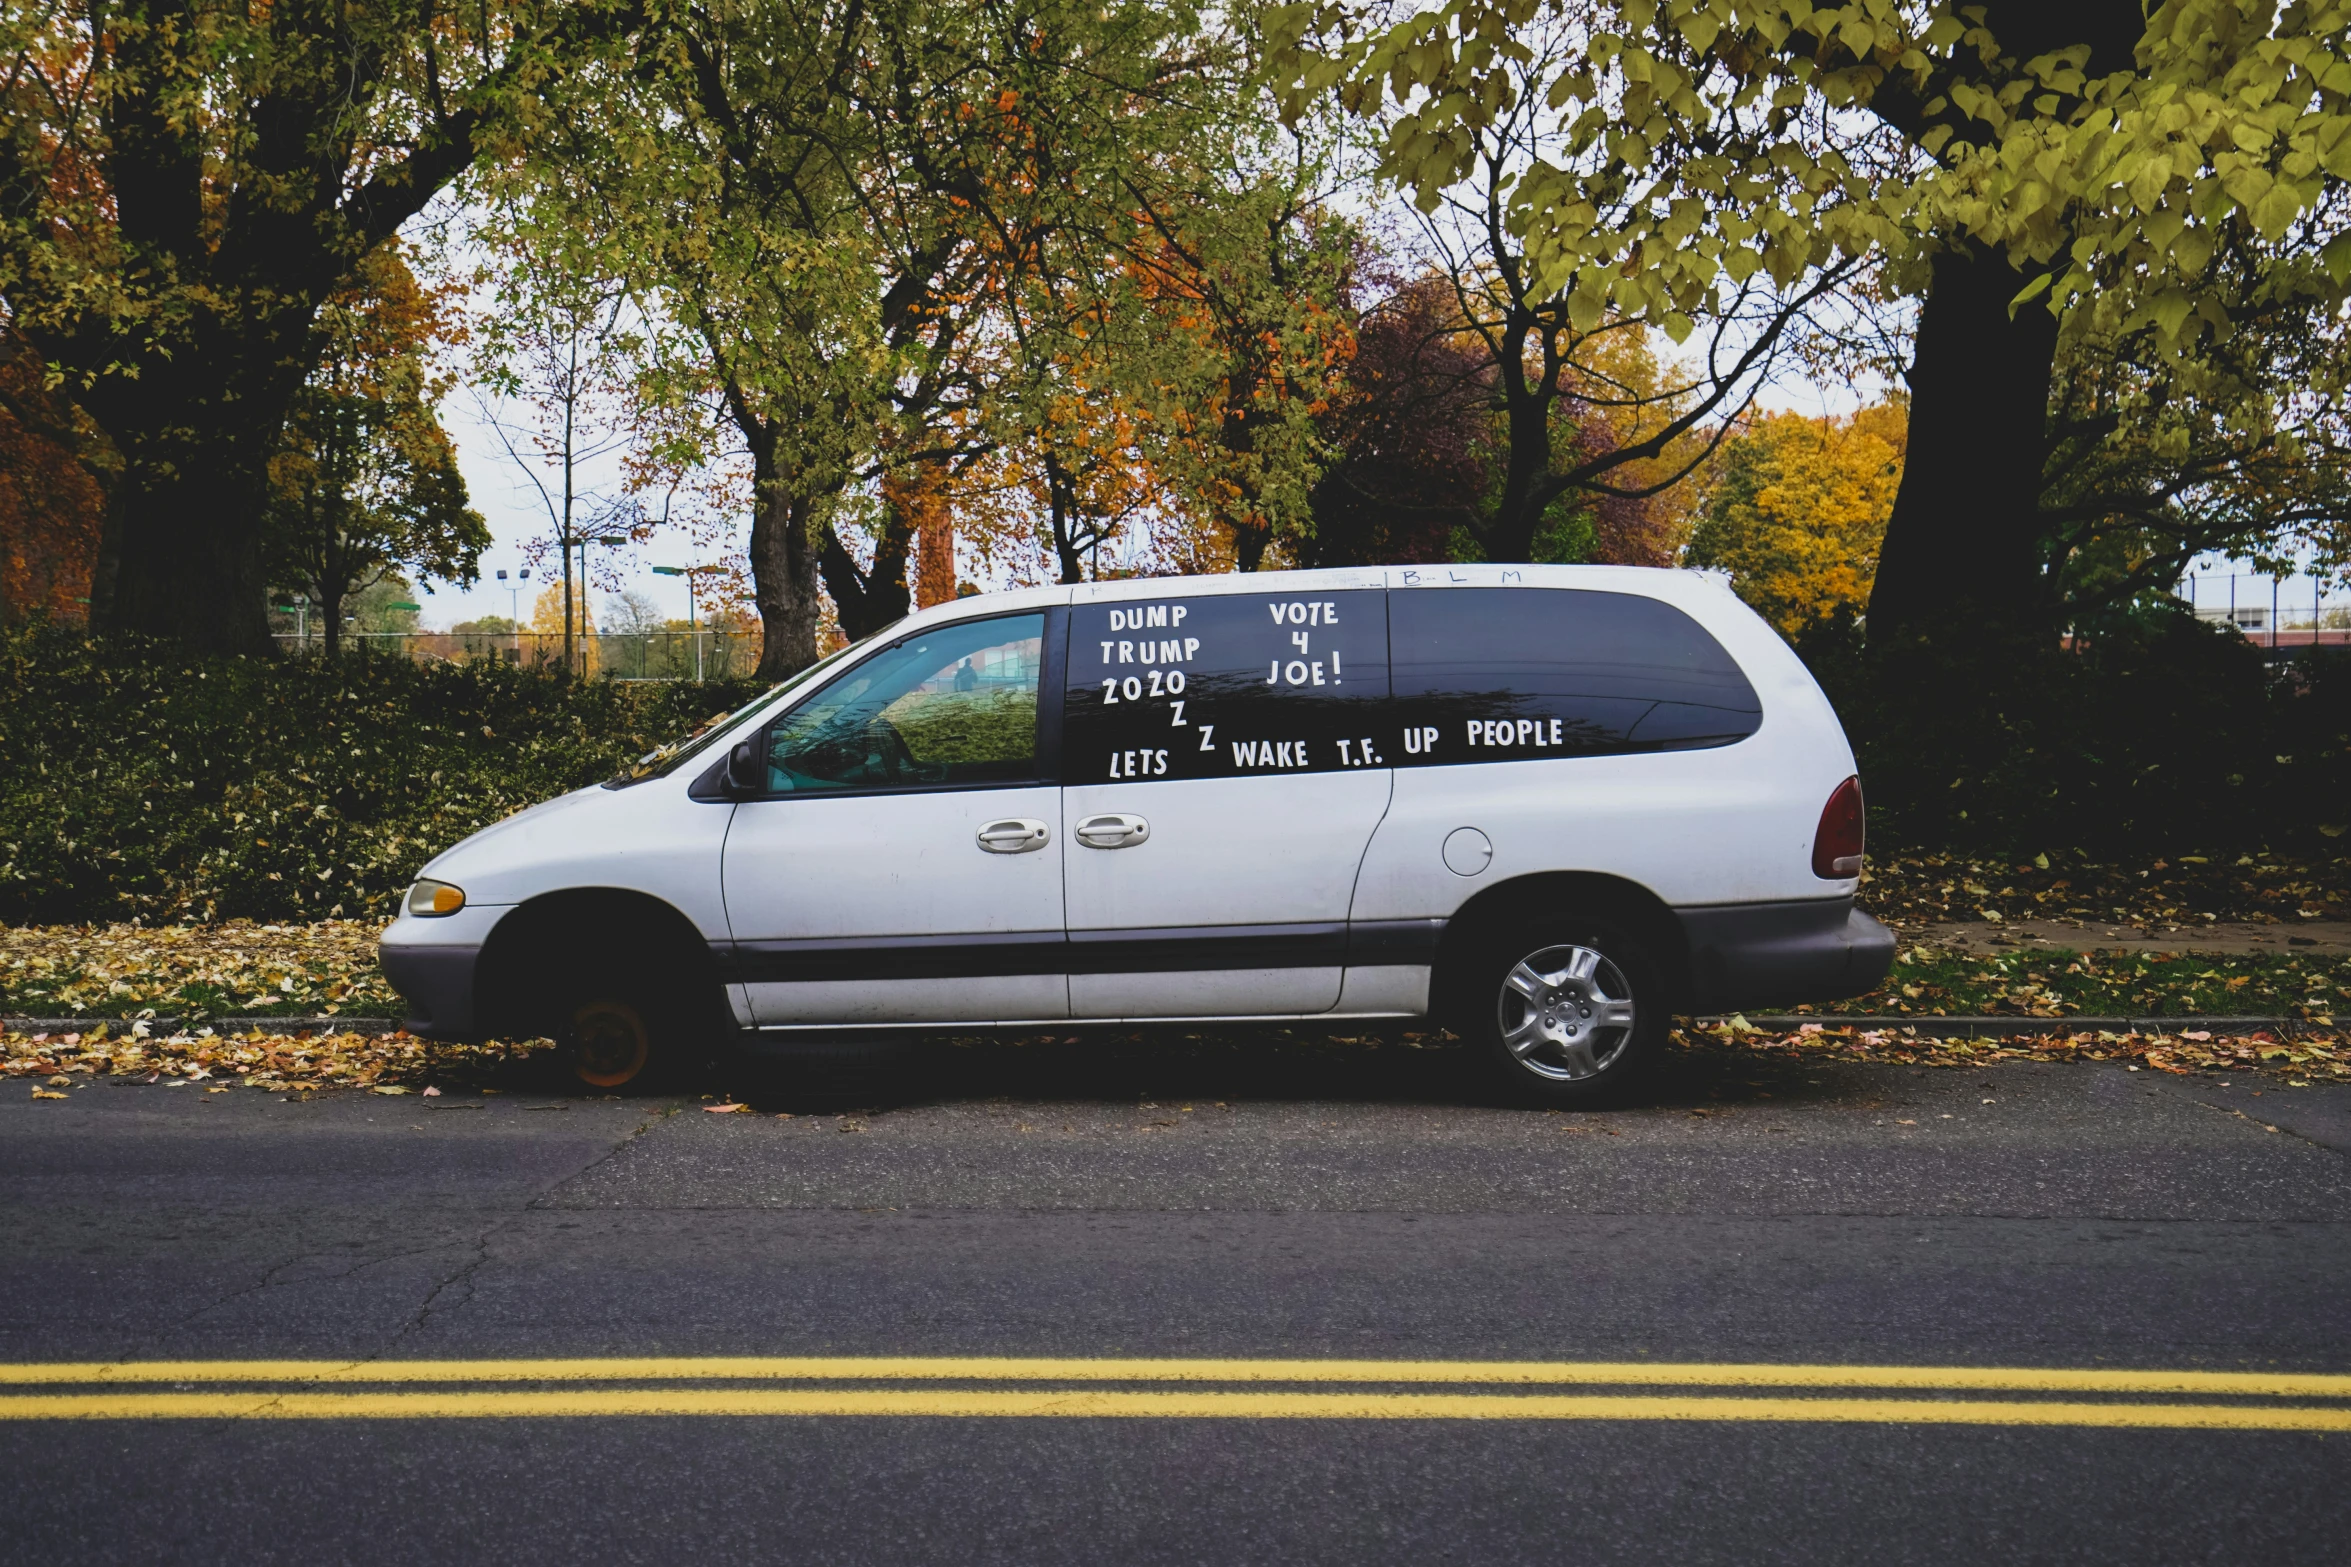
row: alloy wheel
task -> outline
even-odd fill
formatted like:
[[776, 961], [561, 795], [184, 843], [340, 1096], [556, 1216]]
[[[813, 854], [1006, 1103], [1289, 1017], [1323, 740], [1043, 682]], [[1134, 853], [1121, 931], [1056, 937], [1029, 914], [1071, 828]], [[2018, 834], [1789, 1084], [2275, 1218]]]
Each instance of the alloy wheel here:
[[1496, 1005], [1501, 1041], [1523, 1069], [1546, 1080], [1565, 1082], [1594, 1078], [1614, 1064], [1633, 1039], [1637, 1014], [1631, 986], [1615, 963], [1595, 948], [1571, 944], [1546, 947], [1519, 961], [1504, 977]]

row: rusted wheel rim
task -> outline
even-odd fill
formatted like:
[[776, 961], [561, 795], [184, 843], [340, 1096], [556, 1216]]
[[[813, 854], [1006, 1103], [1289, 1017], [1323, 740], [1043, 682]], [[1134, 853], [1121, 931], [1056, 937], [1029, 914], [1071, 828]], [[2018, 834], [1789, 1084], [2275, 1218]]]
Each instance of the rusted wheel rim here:
[[567, 1041], [572, 1068], [579, 1081], [594, 1087], [612, 1088], [626, 1085], [642, 1073], [650, 1057], [650, 1039], [642, 1017], [633, 1006], [621, 1001], [604, 1000], [586, 1003], [573, 1012]]

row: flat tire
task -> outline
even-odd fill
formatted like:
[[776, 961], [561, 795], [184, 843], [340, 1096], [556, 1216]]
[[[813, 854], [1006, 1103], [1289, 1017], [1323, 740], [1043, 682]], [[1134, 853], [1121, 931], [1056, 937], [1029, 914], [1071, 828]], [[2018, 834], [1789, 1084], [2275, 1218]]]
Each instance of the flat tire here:
[[674, 1064], [677, 1053], [676, 1031], [663, 1025], [670, 1012], [647, 997], [625, 992], [580, 995], [563, 1008], [556, 1036], [560, 1069], [569, 1085], [579, 1090], [606, 1093], [638, 1093], [650, 1091]]

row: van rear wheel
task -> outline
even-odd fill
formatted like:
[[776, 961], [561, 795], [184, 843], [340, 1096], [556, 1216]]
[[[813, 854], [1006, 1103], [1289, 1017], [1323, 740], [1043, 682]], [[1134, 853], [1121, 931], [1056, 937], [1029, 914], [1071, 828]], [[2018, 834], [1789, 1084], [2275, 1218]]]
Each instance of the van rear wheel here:
[[1637, 939], [1606, 923], [1565, 918], [1526, 922], [1489, 947], [1465, 991], [1463, 1025], [1494, 1080], [1516, 1099], [1552, 1106], [1590, 1102], [1616, 1091], [1646, 1070], [1660, 1050], [1671, 1016], [1664, 968]]

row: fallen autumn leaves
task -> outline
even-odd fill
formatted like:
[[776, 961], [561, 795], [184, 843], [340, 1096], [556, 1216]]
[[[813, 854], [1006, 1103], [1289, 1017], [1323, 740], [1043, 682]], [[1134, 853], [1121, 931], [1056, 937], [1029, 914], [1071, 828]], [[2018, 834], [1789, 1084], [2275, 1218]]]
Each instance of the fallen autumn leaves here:
[[543, 1048], [544, 1043], [463, 1045], [424, 1040], [408, 1034], [214, 1034], [210, 1030], [155, 1037], [138, 1024], [128, 1029], [95, 1028], [85, 1033], [0, 1035], [0, 1076], [46, 1078], [50, 1087], [107, 1077], [177, 1084], [202, 1082], [215, 1089], [235, 1086], [278, 1090], [335, 1088], [390, 1089], [422, 1084], [433, 1078], [486, 1075]]
[[376, 956], [382, 921], [334, 920], [294, 924], [260, 924], [239, 920], [207, 925], [0, 926], [0, 1011], [31, 1016], [120, 1015], [146, 1009], [189, 1017], [348, 1014], [356, 1016], [399, 1016], [400, 1003], [382, 975]]
[[2351, 1038], [2306, 1036], [2282, 1040], [2265, 1033], [2242, 1036], [2217, 1035], [2207, 1030], [2149, 1034], [2096, 1031], [1998, 1039], [1959, 1039], [1916, 1036], [1898, 1026], [1873, 1029], [1804, 1025], [1794, 1033], [1761, 1030], [1736, 1017], [1719, 1025], [1691, 1025], [1676, 1036], [1684, 1048], [1711, 1045], [1782, 1058], [1938, 1067], [1976, 1067], [2003, 1061], [2119, 1063], [2182, 1075], [2210, 1072], [2265, 1072], [2293, 1079], [2351, 1080]]
[[[135, 1017], [142, 1012], [198, 1022], [224, 1016], [399, 1017], [405, 1009], [382, 975], [375, 954], [381, 927], [371, 920], [277, 925], [0, 927], [0, 1017]], [[2351, 964], [2338, 953], [2082, 952], [2054, 949], [1985, 954], [1907, 943], [1888, 983], [1869, 996], [1796, 1011], [1917, 1017], [1973, 1015], [2132, 1017], [2220, 1015], [2292, 1017], [2326, 1028], [2351, 1005]]]
[[2351, 918], [2351, 856], [2185, 855], [2109, 864], [2062, 850], [2021, 860], [1947, 854], [1873, 851], [1865, 866], [1859, 901], [1872, 912], [1903, 927], [1951, 921], [2051, 919], [2128, 923], [2154, 933], [2226, 920], [2294, 925], [2304, 920]]
[[[1900, 1017], [1877, 1029], [1805, 1029], [1784, 1035], [1734, 1025], [1686, 1030], [1683, 1045], [1766, 1055], [1931, 1066], [1975, 1066], [1998, 1060], [2110, 1061], [2174, 1072], [2255, 1070], [2331, 1080], [2351, 1079], [2351, 1049], [2331, 1022], [2351, 988], [2351, 963], [2317, 956], [2033, 953], [1983, 956], [1912, 947], [1886, 990], [1851, 1009], [1912, 1013], [2189, 1014], [2219, 1007], [2305, 1018], [2320, 1031], [2294, 1040], [2084, 1032], [2006, 1041], [1919, 1038], [1902, 1032]], [[19, 1015], [172, 1013], [192, 1020], [225, 1015], [400, 1015], [376, 962], [377, 922], [341, 920], [306, 924], [0, 927], [0, 1012]], [[100, 1077], [276, 1088], [400, 1088], [442, 1078], [484, 1075], [532, 1053], [542, 1042], [461, 1046], [391, 1035], [183, 1032], [164, 1037], [134, 1023], [76, 1032], [0, 1034], [0, 1076], [87, 1081]], [[2330, 864], [2272, 877], [2269, 866], [2208, 868], [2245, 903], [2255, 892], [2290, 891], [2300, 907], [2338, 908], [2342, 865]], [[1947, 879], [1990, 875], [2001, 867], [1942, 859], [1896, 860], [1874, 892], [1915, 902]], [[2030, 873], [2062, 889], [2066, 876], [2021, 864], [2005, 868], [2022, 883]], [[2122, 878], [2061, 865], [2084, 885]], [[2327, 894], [2314, 905], [2309, 895], [2324, 880]], [[2144, 880], [2158, 882], [2163, 861]]]

